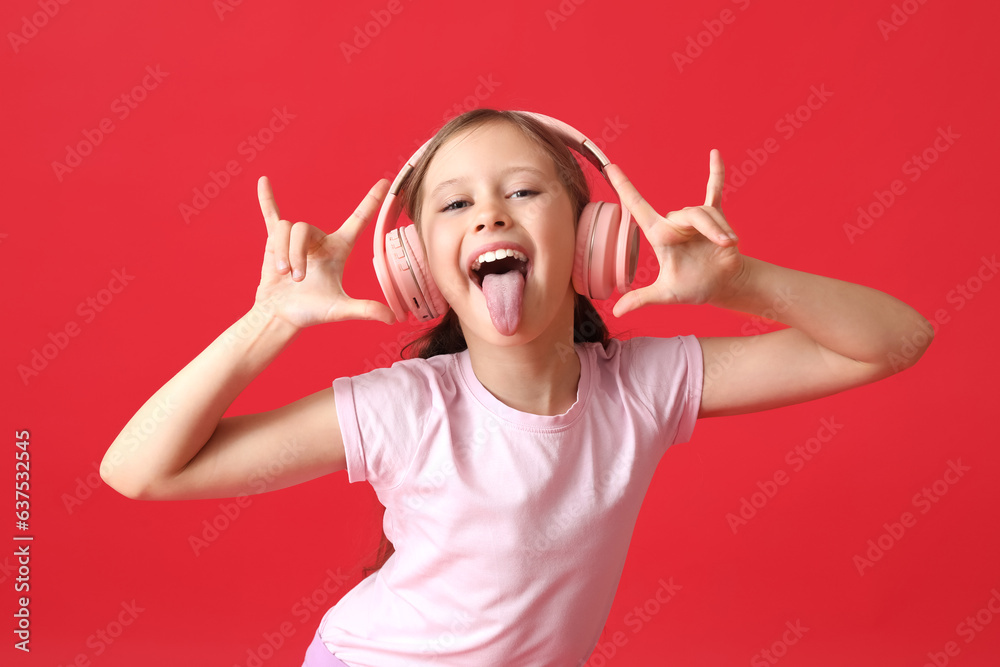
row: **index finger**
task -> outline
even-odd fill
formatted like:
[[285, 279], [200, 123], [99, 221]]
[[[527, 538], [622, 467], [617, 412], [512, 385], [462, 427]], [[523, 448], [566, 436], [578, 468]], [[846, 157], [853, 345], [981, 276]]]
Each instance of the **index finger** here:
[[621, 168], [613, 164], [609, 164], [604, 168], [612, 185], [618, 194], [622, 204], [631, 214], [643, 231], [648, 231], [647, 225], [651, 224], [660, 216], [653, 207], [645, 200], [626, 176]]
[[715, 207], [721, 210], [722, 195], [724, 183], [724, 165], [720, 153], [717, 148], [710, 151], [710, 174], [707, 187], [705, 206]]
[[280, 216], [269, 180], [266, 176], [261, 176], [258, 182], [258, 196], [261, 209], [269, 235], [272, 230], [273, 225], [280, 220]]
[[376, 183], [337, 233], [344, 236], [347, 243], [353, 246], [357, 237], [366, 226], [378, 213], [391, 185], [388, 179], [383, 178]]

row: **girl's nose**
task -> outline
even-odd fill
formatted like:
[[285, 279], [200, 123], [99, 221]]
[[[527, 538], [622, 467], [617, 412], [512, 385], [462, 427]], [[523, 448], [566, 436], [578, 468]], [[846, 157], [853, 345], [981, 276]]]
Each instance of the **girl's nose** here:
[[491, 228], [498, 229], [503, 228], [508, 226], [506, 222], [502, 219], [497, 219], [490, 223], [478, 223], [476, 226], [476, 231], [479, 232], [489, 227]]
[[494, 231], [510, 227], [512, 225], [512, 221], [506, 209], [501, 202], [491, 200], [481, 203], [479, 213], [476, 217], [476, 232], [481, 232], [485, 230]]

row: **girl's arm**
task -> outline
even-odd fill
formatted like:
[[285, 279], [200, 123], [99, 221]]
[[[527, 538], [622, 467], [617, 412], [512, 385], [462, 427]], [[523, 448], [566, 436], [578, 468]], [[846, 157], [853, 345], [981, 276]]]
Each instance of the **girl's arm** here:
[[708, 304], [752, 314], [789, 325], [789, 329], [747, 337], [699, 338], [703, 352], [705, 372], [699, 417], [741, 414], [807, 401], [881, 379], [915, 363], [929, 345], [933, 334], [930, 324], [912, 308], [888, 295], [867, 287], [784, 268], [739, 254], [738, 241], [720, 207], [725, 170], [717, 150], [712, 150], [705, 206], [689, 207], [661, 216], [645, 201], [618, 166], [608, 165], [608, 176], [658, 256], [660, 271], [654, 284], [626, 293], [614, 307], [615, 316], [651, 304]]
[[271, 412], [222, 419], [223, 413], [248, 385], [296, 336], [298, 331], [282, 320], [264, 314], [255, 306], [155, 393], [130, 420], [104, 456], [100, 470], [103, 481], [130, 498], [152, 500], [230, 497], [248, 493], [284, 449], [286, 463], [272, 476], [268, 489], [281, 488], [344, 468], [344, 455], [331, 388]]
[[328, 388], [277, 409], [265, 413], [221, 418], [236, 397], [307, 325], [351, 319], [377, 319], [388, 323], [396, 320], [389, 307], [377, 302], [350, 299], [341, 287], [343, 268], [356, 237], [378, 209], [389, 187], [385, 178], [376, 185], [348, 221], [336, 233], [327, 235], [311, 225], [280, 220], [268, 180], [261, 178], [258, 191], [269, 235], [254, 307], [162, 387], [137, 412], [109, 448], [100, 466], [103, 480], [127, 497], [143, 499], [180, 499], [226, 497], [284, 488], [346, 467], [332, 388]]
[[757, 411], [803, 402], [879, 380], [914, 364], [934, 337], [930, 323], [914, 309], [888, 294], [859, 285], [781, 267], [745, 256], [746, 277], [739, 293], [713, 302], [716, 306], [751, 314], [788, 325], [788, 329], [745, 337], [700, 338], [706, 366], [700, 417], [722, 416]]

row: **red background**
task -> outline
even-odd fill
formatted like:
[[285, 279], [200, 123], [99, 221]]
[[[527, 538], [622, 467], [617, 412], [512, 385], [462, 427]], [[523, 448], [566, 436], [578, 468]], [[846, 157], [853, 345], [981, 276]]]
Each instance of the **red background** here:
[[[323, 612], [358, 579], [378, 539], [380, 509], [369, 487], [337, 474], [284, 491], [256, 496], [198, 556], [188, 542], [234, 501], [158, 503], [126, 500], [92, 475], [109, 445], [142, 402], [251, 307], [265, 236], [254, 184], [262, 173], [271, 177], [283, 216], [335, 230], [377, 179], [389, 174], [450, 115], [473, 106], [535, 110], [560, 118], [597, 139], [660, 213], [703, 203], [710, 148], [720, 148], [732, 186], [724, 208], [747, 256], [871, 286], [902, 299], [939, 324], [935, 343], [915, 368], [876, 384], [768, 413], [699, 421], [692, 442], [668, 451], [648, 492], [613, 609], [592, 665], [770, 665], [759, 652], [774, 645], [783, 665], [925, 665], [1000, 665], [1000, 621], [986, 604], [999, 588], [995, 336], [1000, 282], [986, 263], [1000, 246], [995, 210], [997, 3], [772, 1], [434, 3], [423, 1], [335, 3], [85, 2], [10, 0], [2, 8], [3, 217], [0, 242], [4, 288], [4, 485], [14, 483], [15, 430], [31, 432], [31, 654], [13, 650], [14, 542], [0, 556], [3, 663], [47, 665], [298, 665]], [[378, 363], [411, 327], [352, 322], [308, 330], [239, 397], [228, 415], [277, 407]], [[614, 332], [632, 335], [738, 335], [748, 317], [705, 307], [659, 307], [608, 320]], [[371, 265], [370, 226], [348, 268], [346, 284], [353, 297], [381, 298]], [[790, 479], [735, 535], [726, 518], [780, 470]], [[240, 171], [187, 223], [180, 210], [232, 159]], [[843, 426], [799, 471], [785, 455], [817, 435], [825, 418]], [[267, 125], [275, 107], [294, 116], [252, 160], [240, 145]], [[921, 512], [912, 499], [958, 461], [969, 469]], [[338, 570], [349, 578], [312, 613], [295, 606]], [[860, 236], [846, 233], [861, 206], [878, 213], [896, 179], [904, 188]], [[147, 66], [165, 73], [127, 115], [115, 100], [142, 84]], [[21, 373], [53, 338], [65, 343], [36, 375]], [[860, 575], [854, 560], [881, 536], [887, 551]], [[53, 167], [82, 142], [85, 155], [68, 174]], [[897, 540], [885, 531], [908, 510], [917, 520]], [[933, 163], [914, 180], [905, 163], [926, 151]], [[116, 294], [106, 291], [116, 269], [134, 277]], [[354, 53], [343, 52], [366, 26], [376, 35]], [[808, 628], [794, 643], [782, 645], [786, 622]], [[933, 147], [940, 127], [958, 137], [941, 153]], [[661, 581], [681, 586], [668, 603], [656, 601]], [[4, 526], [14, 536], [13, 493], [7, 490]], [[272, 656], [266, 645], [284, 625], [287, 635]], [[87, 150], [103, 119], [114, 128]], [[86, 310], [87, 298], [105, 298], [100, 312]], [[830, 95], [808, 107], [813, 86]], [[959, 626], [979, 612], [979, 631]], [[781, 121], [798, 110], [798, 128]], [[109, 645], [96, 632], [119, 634]]]

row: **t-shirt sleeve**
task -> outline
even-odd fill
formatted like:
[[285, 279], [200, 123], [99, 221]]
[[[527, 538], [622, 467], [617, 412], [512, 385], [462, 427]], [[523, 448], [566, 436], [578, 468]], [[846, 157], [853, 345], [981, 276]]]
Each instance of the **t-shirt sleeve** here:
[[337, 414], [344, 445], [349, 483], [367, 481], [376, 489], [391, 488], [401, 482], [412, 461], [422, 435], [426, 430], [426, 421], [431, 413], [433, 374], [430, 369], [417, 361], [410, 363], [398, 363], [387, 369], [377, 369], [358, 376], [337, 378], [333, 382]]
[[668, 445], [688, 442], [691, 438], [698, 416], [702, 396], [704, 367], [701, 346], [694, 335], [669, 338], [639, 337], [623, 342], [623, 349], [630, 379], [636, 392], [663, 428]]

